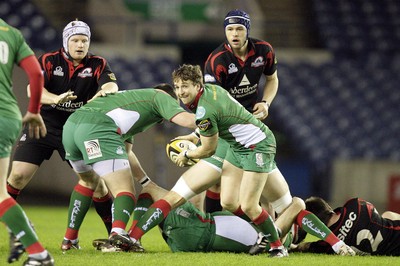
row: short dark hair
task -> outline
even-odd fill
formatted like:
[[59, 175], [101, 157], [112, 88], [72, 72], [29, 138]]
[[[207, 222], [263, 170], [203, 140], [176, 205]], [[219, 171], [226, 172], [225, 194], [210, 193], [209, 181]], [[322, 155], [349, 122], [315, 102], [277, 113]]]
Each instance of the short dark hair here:
[[324, 224], [328, 224], [328, 223], [334, 212], [331, 206], [323, 199], [319, 197], [312, 196], [305, 200], [306, 210], [307, 210], [315, 214]]
[[163, 91], [167, 93], [172, 97], [177, 100], [177, 96], [174, 91], [174, 87], [171, 85], [167, 83], [162, 83], [160, 84], [159, 84], [155, 86], [154, 85], [154, 89], [158, 89]]

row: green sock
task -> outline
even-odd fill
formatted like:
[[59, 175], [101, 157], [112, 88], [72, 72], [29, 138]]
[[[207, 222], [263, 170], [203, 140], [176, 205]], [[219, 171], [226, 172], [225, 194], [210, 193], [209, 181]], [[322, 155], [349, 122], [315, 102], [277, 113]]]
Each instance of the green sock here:
[[171, 205], [165, 200], [161, 199], [152, 204], [149, 208], [140, 219], [135, 226], [131, 228], [130, 236], [136, 240], [140, 239], [143, 235], [157, 225], [161, 223], [171, 210]]
[[281, 241], [280, 241], [278, 233], [274, 223], [271, 217], [266, 210], [262, 209], [262, 211], [260, 215], [254, 220], [253, 221], [254, 225], [263, 233], [267, 236], [268, 241], [269, 241], [272, 248], [277, 247], [282, 245]]
[[299, 226], [305, 231], [310, 234], [319, 238], [327, 242], [332, 245], [340, 241], [332, 232], [317, 216], [310, 212], [305, 210], [302, 210], [297, 217], [296, 221]]
[[135, 206], [135, 198], [133, 194], [129, 193], [120, 193], [115, 197], [114, 202], [114, 216], [113, 227], [121, 228], [125, 230], [127, 224], [132, 214], [133, 210]]
[[31, 227], [27, 217], [20, 205], [16, 203], [14, 199], [10, 198], [1, 203], [6, 205], [11, 206], [0, 218], [0, 220], [6, 224], [14, 235], [19, 239], [25, 248], [29, 247], [33, 244], [38, 242], [38, 238], [32, 227]]
[[146, 194], [140, 194], [137, 201], [136, 206], [133, 213], [133, 221], [137, 221], [141, 218], [151, 205], [153, 202], [153, 200], [149, 194], [145, 193]]
[[[93, 190], [82, 186], [77, 184], [71, 194], [68, 212], [68, 228], [75, 230], [79, 230], [80, 227], [90, 207], [92, 202]], [[75, 239], [71, 236], [67, 236], [68, 239]]]

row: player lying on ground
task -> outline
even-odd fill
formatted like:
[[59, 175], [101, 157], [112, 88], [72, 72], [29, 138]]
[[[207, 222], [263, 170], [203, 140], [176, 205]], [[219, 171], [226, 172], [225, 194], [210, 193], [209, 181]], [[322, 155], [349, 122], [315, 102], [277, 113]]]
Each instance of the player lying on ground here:
[[[171, 211], [159, 226], [164, 239], [172, 252], [205, 252], [220, 251], [249, 253], [254, 244], [258, 239], [259, 230], [250, 223], [228, 211], [221, 211], [210, 213], [204, 213], [197, 208], [190, 202], [187, 202]], [[332, 249], [336, 249], [336, 252], [341, 255], [354, 255], [354, 252], [334, 235], [316, 216], [309, 212], [304, 217], [300, 224], [300, 228], [321, 239], [329, 239], [333, 244]], [[133, 222], [135, 225], [152, 205], [154, 201], [162, 199], [168, 192], [168, 191], [158, 186], [153, 182], [144, 188], [138, 198], [137, 204], [134, 211]], [[110, 245], [110, 241], [106, 239], [98, 239], [93, 241], [93, 245], [99, 250], [106, 252], [124, 251], [121, 248]], [[289, 248], [292, 242], [297, 236], [297, 223], [294, 223], [292, 229], [282, 241], [285, 247]], [[269, 242], [263, 242], [263, 249], [258, 250], [258, 253], [268, 252], [270, 248]], [[302, 208], [302, 204], [294, 204], [297, 208], [294, 212], [304, 212]], [[295, 203], [302, 202], [300, 198], [294, 198]]]
[[[317, 215], [332, 231], [337, 237], [343, 241], [353, 249], [360, 255], [377, 255], [400, 256], [400, 214], [388, 211], [380, 215], [372, 203], [359, 198], [353, 198], [347, 201], [344, 205], [333, 210], [331, 206], [324, 200], [318, 197], [310, 197], [305, 201], [307, 210], [311, 211]], [[324, 253], [332, 253], [326, 242], [321, 241], [315, 242], [301, 242], [294, 250], [305, 252]]]

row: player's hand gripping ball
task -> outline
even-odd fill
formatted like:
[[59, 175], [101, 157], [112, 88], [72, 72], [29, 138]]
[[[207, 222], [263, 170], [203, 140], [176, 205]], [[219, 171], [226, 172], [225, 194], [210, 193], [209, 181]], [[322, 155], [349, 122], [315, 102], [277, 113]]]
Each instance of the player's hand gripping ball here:
[[[196, 149], [196, 145], [190, 141], [188, 140], [178, 139], [177, 139], [170, 141], [166, 146], [166, 151], [167, 155], [172, 162], [175, 163], [176, 161], [177, 156], [183, 151], [188, 150], [192, 150]], [[189, 159], [185, 167], [191, 166], [195, 164], [200, 160], [196, 159]]]

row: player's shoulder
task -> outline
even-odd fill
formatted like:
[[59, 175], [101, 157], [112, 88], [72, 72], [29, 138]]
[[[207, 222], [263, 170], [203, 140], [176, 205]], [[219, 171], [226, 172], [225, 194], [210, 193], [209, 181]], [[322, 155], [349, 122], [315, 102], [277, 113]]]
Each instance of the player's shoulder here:
[[230, 50], [225, 42], [223, 43], [222, 43], [209, 54], [207, 61], [210, 61], [210, 59], [216, 60], [217, 59], [223, 58], [229, 56], [229, 54], [231, 54]]
[[90, 53], [88, 53], [87, 58], [88, 62], [95, 63], [107, 64], [108, 63], [107, 59], [101, 56]]
[[57, 57], [61, 57], [63, 56], [62, 51], [62, 49], [57, 49], [59, 50], [53, 50], [46, 52], [41, 55], [40, 56], [40, 57], [53, 58]]
[[229, 92], [222, 87], [216, 84], [206, 83], [204, 86], [205, 98], [207, 98], [207, 101], [216, 102], [214, 101], [218, 102], [221, 101], [221, 98], [224, 98], [229, 96]]
[[255, 38], [253, 38], [249, 37], [249, 44], [258, 49], [264, 48], [265, 49], [272, 50], [273, 48], [271, 44], [267, 41]]
[[108, 60], [104, 57], [100, 55], [94, 54], [93, 54], [89, 52], [87, 55], [88, 60], [95, 60], [106, 61]]

